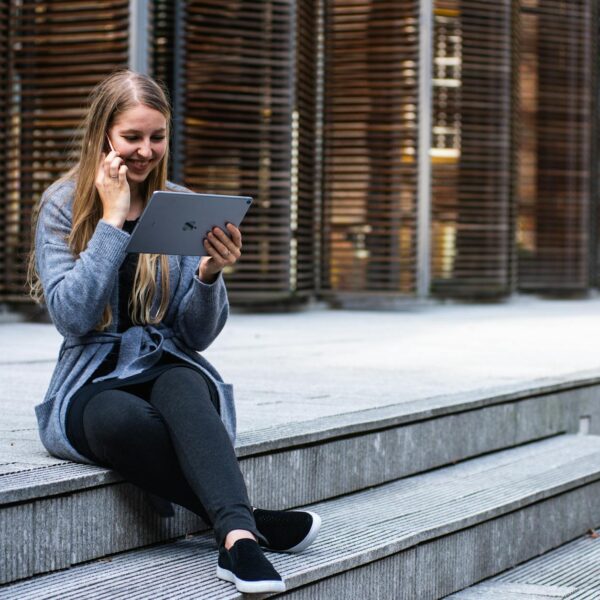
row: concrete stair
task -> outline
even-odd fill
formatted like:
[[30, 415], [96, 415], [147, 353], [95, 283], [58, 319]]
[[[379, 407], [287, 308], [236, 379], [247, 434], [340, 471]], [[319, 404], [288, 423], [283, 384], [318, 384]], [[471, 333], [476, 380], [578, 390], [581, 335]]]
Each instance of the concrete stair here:
[[589, 534], [577, 540], [529, 561], [498, 576], [447, 597], [453, 600], [556, 600], [567, 599], [572, 600], [585, 599], [590, 600], [600, 597], [600, 537], [596, 534]]
[[[269, 555], [289, 586], [287, 595], [294, 598], [440, 598], [463, 589], [573, 539], [600, 522], [600, 437], [576, 434], [600, 388], [597, 377], [543, 385], [535, 383], [490, 394], [486, 392], [435, 397], [247, 432], [240, 436], [237, 450], [254, 505], [270, 508], [289, 508], [309, 505], [323, 516], [323, 530], [314, 546], [298, 556]], [[162, 519], [149, 504], [145, 493], [110, 471], [93, 466], [67, 463], [30, 469], [5, 464], [0, 475], [0, 584], [0, 598], [238, 598], [233, 585], [218, 581], [214, 573], [216, 557], [215, 545], [200, 518], [177, 506], [173, 518]]]

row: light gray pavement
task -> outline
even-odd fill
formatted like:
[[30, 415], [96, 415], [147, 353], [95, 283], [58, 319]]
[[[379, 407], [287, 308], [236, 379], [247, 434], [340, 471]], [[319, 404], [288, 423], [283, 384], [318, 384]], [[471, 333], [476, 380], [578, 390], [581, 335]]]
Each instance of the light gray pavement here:
[[[400, 312], [338, 311], [318, 309], [286, 314], [233, 314], [217, 341], [204, 353], [236, 391], [240, 432], [442, 395], [485, 390], [589, 376], [600, 376], [600, 299], [551, 301], [519, 296], [507, 303], [480, 305], [438, 305]], [[0, 325], [0, 456], [9, 439], [36, 440], [37, 432], [33, 408], [43, 397], [57, 358], [61, 337], [51, 324], [7, 323]]]

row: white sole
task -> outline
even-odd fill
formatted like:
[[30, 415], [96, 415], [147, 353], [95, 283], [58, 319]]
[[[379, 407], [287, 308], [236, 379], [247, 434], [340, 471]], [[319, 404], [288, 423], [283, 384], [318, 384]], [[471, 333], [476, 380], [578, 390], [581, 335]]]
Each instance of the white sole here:
[[302, 511], [306, 512], [312, 516], [313, 522], [311, 528], [308, 533], [302, 541], [298, 544], [288, 549], [284, 552], [296, 553], [301, 552], [313, 543], [317, 536], [319, 532], [321, 525], [321, 519], [319, 515], [310, 511]]
[[286, 591], [286, 587], [283, 581], [274, 580], [252, 581], [247, 581], [237, 578], [234, 573], [217, 565], [216, 573], [218, 578], [229, 582], [235, 584], [237, 590], [243, 593], [254, 593], [277, 592], [282, 592]]

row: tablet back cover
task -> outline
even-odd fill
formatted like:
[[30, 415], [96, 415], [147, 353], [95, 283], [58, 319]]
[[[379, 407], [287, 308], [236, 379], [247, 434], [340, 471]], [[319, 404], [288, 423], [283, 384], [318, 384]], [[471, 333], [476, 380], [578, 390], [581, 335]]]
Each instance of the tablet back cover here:
[[220, 227], [227, 232], [225, 223], [229, 222], [239, 227], [253, 199], [249, 197], [157, 191], [152, 196], [131, 236], [126, 251], [130, 253], [146, 253], [175, 255], [206, 256], [203, 240], [214, 225]]

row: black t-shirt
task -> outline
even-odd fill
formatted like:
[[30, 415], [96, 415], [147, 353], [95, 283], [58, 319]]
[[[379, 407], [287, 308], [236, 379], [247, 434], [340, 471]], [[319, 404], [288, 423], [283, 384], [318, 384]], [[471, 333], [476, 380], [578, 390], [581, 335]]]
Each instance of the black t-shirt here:
[[[125, 258], [119, 269], [118, 281], [119, 289], [119, 306], [118, 327], [117, 331], [121, 333], [135, 325], [131, 320], [128, 308], [128, 303], [133, 285], [139, 255], [135, 253], [128, 253]], [[113, 347], [109, 353], [93, 374], [88, 378], [87, 383], [98, 377], [105, 375], [113, 371], [117, 364], [119, 353], [119, 344], [115, 343]], [[162, 356], [158, 364], [171, 363], [186, 363], [175, 356], [165, 352]], [[130, 221], [124, 221], [123, 230], [131, 234], [140, 218]]]

